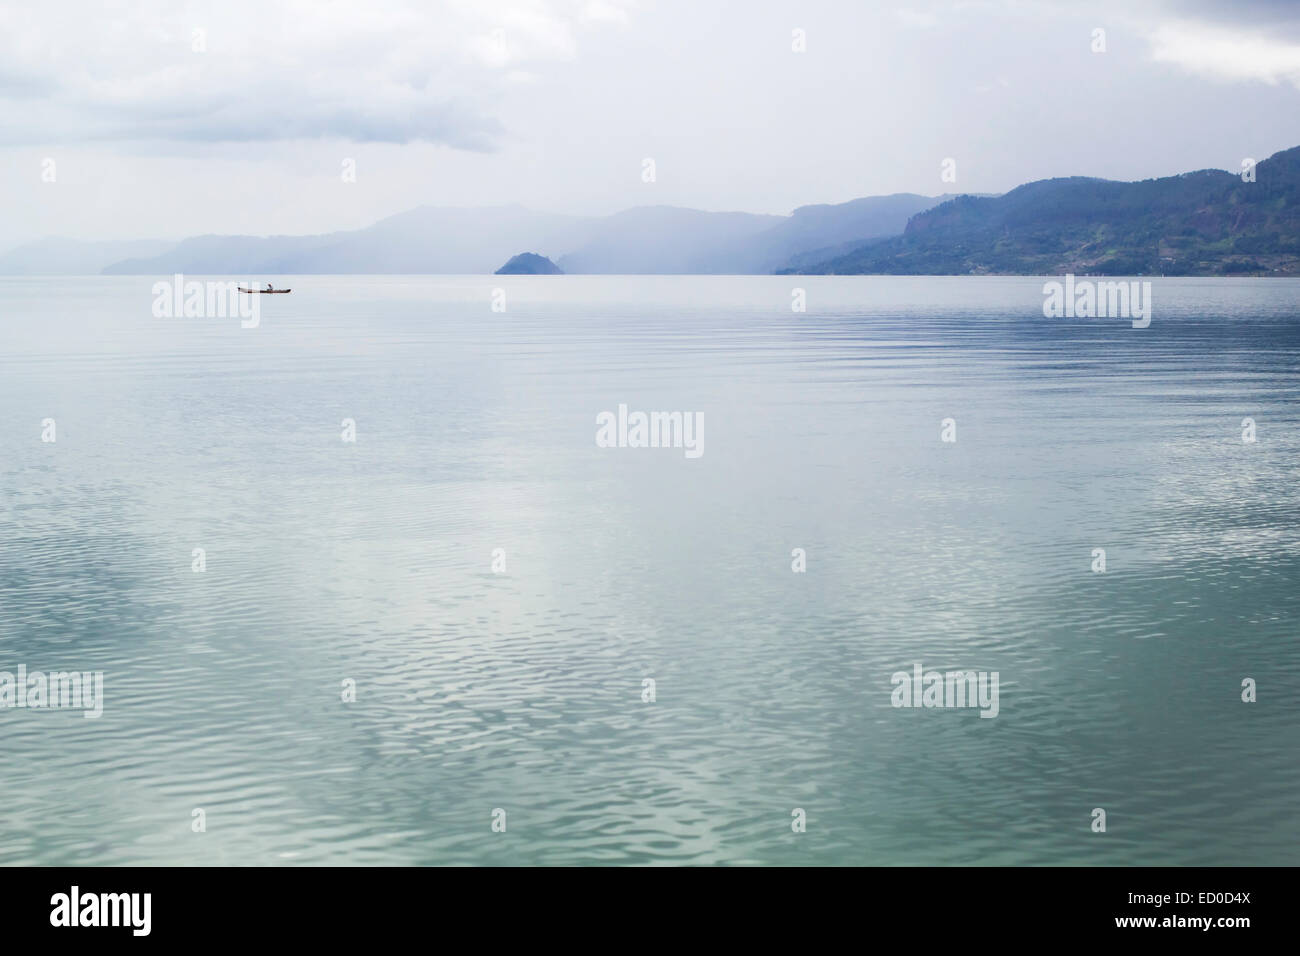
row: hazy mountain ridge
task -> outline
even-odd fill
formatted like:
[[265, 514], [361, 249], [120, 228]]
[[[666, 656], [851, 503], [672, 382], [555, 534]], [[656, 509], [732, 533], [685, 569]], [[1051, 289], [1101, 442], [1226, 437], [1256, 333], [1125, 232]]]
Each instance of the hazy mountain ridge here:
[[914, 217], [901, 235], [865, 244], [816, 264], [793, 264], [783, 272], [842, 274], [1035, 274], [1300, 275], [1300, 147], [1280, 152], [1256, 165], [1254, 183], [1222, 170], [1204, 170], [1132, 183], [1079, 177], [1043, 180], [1026, 184], [998, 197], [959, 196]]
[[750, 272], [752, 257], [745, 251], [750, 242], [782, 221], [782, 217], [733, 212], [716, 213], [668, 206], [648, 206], [629, 209], [597, 222], [583, 245], [558, 259], [557, 265], [567, 273], [624, 274], [681, 274]]
[[175, 246], [176, 242], [163, 240], [105, 241], [85, 241], [60, 238], [50, 238], [8, 246], [0, 256], [0, 275], [78, 275], [99, 274], [108, 266], [127, 257], [157, 255]]
[[158, 256], [125, 260], [107, 267], [104, 274], [168, 274], [176, 272], [219, 274], [367, 274], [490, 273], [522, 246], [552, 251], [582, 239], [586, 219], [539, 213], [517, 206], [480, 208], [421, 207], [386, 218], [364, 229], [304, 237], [208, 236], [185, 240]]
[[419, 207], [356, 230], [316, 236], [201, 236], [176, 242], [98, 243], [46, 239], [0, 253], [0, 274], [205, 274], [228, 275], [334, 274], [491, 274], [524, 247], [551, 261], [568, 274], [759, 274], [772, 272], [818, 274], [1037, 274], [1300, 275], [1300, 146], [1257, 163], [1254, 183], [1223, 170], [1204, 170], [1137, 182], [1071, 177], [1034, 181], [999, 196], [894, 194], [798, 208], [789, 216], [707, 211], [668, 206], [639, 206], [603, 218], [540, 213], [518, 205], [481, 208]]
[[563, 256], [557, 264], [567, 272], [615, 274], [765, 274], [791, 262], [792, 258], [818, 250], [900, 233], [910, 217], [943, 199], [912, 194], [858, 198], [841, 204], [822, 204], [799, 207], [789, 217], [731, 212], [715, 213], [669, 206], [637, 207], [609, 217], [598, 224], [587, 244]]
[[901, 232], [909, 217], [943, 198], [900, 194], [798, 208], [789, 216], [707, 211], [667, 206], [635, 207], [603, 218], [539, 213], [517, 205], [481, 208], [421, 207], [383, 219], [364, 229], [313, 236], [200, 236], [173, 242], [130, 244], [90, 243], [96, 254], [79, 258], [43, 256], [36, 242], [0, 255], [0, 272], [18, 272], [54, 274], [166, 275], [176, 273], [228, 275], [327, 274], [491, 274], [521, 248], [535, 250], [569, 273], [641, 274], [766, 273], [817, 251], [830, 254], [852, 243]]

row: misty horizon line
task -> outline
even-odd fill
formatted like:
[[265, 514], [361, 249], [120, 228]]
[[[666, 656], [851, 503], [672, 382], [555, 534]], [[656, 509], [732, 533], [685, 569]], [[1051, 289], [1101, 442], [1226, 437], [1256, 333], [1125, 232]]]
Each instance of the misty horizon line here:
[[[253, 233], [209, 231], [147, 236], [138, 238], [88, 238], [56, 233], [25, 237], [11, 237], [0, 241], [10, 246], [49, 241], [91, 242], [115, 242], [180, 241], [205, 238], [297, 239], [321, 237], [363, 231], [387, 220], [422, 210], [459, 212], [518, 210], [557, 218], [567, 218], [576, 222], [608, 219], [638, 210], [663, 209], [723, 216], [731, 215], [786, 220], [801, 210], [837, 207], [867, 199], [886, 199], [896, 197], [912, 197], [936, 200], [944, 196], [1000, 196], [1006, 193], [953, 191], [930, 193], [905, 192], [870, 193], [835, 202], [818, 202], [799, 205], [787, 213], [768, 213], [737, 209], [714, 209], [670, 203], [646, 203], [620, 207], [609, 213], [575, 213], [556, 211], [522, 202], [509, 202], [475, 205], [422, 203], [380, 216], [364, 225], [312, 232], [297, 232]], [[1095, 178], [1091, 177], [1053, 177], [1058, 178]]]
[[[543, 273], [663, 274], [882, 273], [970, 274], [1167, 273], [1300, 275], [1294, 195], [1300, 190], [1300, 147], [1290, 147], [1261, 160], [1242, 158], [1240, 172], [1211, 167], [1134, 180], [1075, 175], [1035, 179], [998, 194], [961, 190], [958, 160], [945, 157], [934, 170], [943, 191], [936, 195], [908, 192], [861, 196], [842, 202], [799, 205], [788, 215], [709, 210], [669, 203], [631, 205], [605, 216], [541, 212], [519, 201], [484, 206], [420, 204], [349, 229], [302, 234], [196, 233], [177, 239], [38, 239], [0, 249], [0, 274], [478, 274], [540, 269]], [[655, 164], [646, 160], [644, 196], [654, 195]]]
[[[608, 213], [575, 213], [544, 208], [519, 201], [473, 205], [421, 203], [379, 216], [363, 225], [311, 232], [250, 233], [210, 231], [191, 231], [168, 235], [154, 235], [128, 239], [110, 237], [97, 239], [56, 233], [3, 239], [4, 247], [10, 249], [33, 243], [59, 241], [94, 243], [109, 242], [181, 241], [200, 238], [251, 238], [264, 239], [321, 237], [362, 231], [392, 218], [421, 210], [431, 210], [464, 212], [496, 210], [518, 210], [581, 222], [613, 218], [636, 210], [665, 209], [723, 215], [739, 215], [787, 220], [804, 210], [837, 207], [868, 199], [886, 199], [896, 197], [915, 197], [927, 199], [954, 198], [959, 196], [1000, 197], [1028, 185], [1064, 180], [1084, 180], [1133, 184], [1212, 171], [1235, 173], [1230, 167], [1209, 166], [1140, 179], [1118, 179], [1075, 173], [1028, 180], [1001, 192], [952, 189], [931, 193], [900, 191], [885, 193], [864, 193], [845, 200], [807, 203], [796, 206], [787, 213], [766, 213], [734, 208], [716, 209], [672, 203], [646, 203], [620, 207]], [[1290, 148], [1275, 151], [1271, 157]]]

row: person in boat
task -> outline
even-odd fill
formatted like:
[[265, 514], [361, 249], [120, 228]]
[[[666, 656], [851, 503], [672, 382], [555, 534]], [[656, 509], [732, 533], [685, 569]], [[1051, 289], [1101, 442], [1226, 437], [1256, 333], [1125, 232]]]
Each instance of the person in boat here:
[[268, 281], [266, 291], [271, 292], [269, 291], [273, 291], [273, 283], [269, 282]]

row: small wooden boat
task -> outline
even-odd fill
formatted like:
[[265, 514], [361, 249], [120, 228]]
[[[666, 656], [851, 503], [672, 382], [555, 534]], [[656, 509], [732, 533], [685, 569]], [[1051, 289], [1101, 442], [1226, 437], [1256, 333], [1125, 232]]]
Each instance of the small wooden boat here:
[[255, 294], [285, 294], [290, 293], [293, 289], [247, 289], [239, 287], [238, 291], [242, 293]]

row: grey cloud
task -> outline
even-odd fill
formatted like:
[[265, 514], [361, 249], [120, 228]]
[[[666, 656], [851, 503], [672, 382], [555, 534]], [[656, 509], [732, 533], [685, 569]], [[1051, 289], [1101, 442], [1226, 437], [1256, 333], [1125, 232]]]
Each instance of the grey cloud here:
[[1220, 0], [1167, 0], [1163, 8], [1168, 14], [1244, 29], [1264, 27], [1287, 29], [1289, 36], [1300, 36], [1300, 4], [1293, 0], [1234, 0], [1227, 2]]
[[136, 117], [111, 126], [90, 138], [105, 140], [172, 140], [240, 143], [281, 140], [335, 138], [352, 142], [404, 144], [423, 141], [471, 151], [488, 152], [495, 149], [503, 130], [498, 121], [453, 104], [430, 102], [405, 111], [386, 106], [368, 108], [327, 103], [294, 104], [290, 110], [247, 109], [241, 104], [200, 114], [176, 116]]

